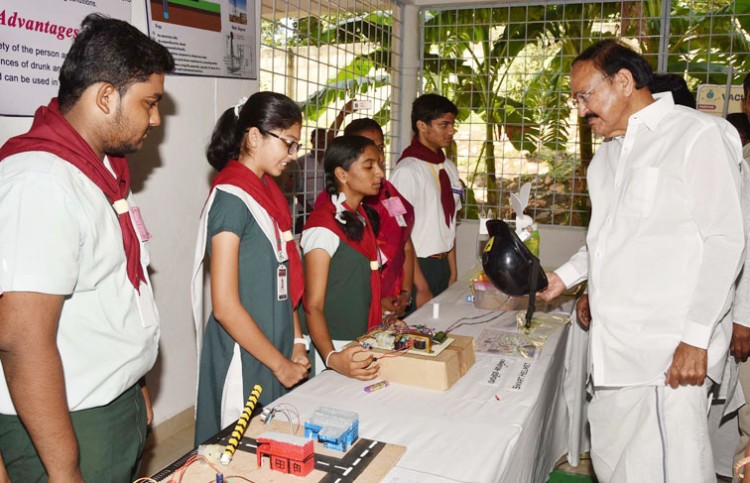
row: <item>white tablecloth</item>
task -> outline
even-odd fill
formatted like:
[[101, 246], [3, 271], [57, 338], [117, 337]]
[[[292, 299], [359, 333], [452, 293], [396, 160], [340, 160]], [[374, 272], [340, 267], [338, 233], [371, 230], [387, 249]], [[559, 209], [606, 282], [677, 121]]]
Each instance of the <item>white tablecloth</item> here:
[[[487, 376], [498, 359], [497, 355], [478, 353], [475, 365], [450, 390], [443, 392], [395, 384], [372, 393], [365, 393], [363, 388], [373, 383], [349, 379], [329, 369], [277, 401], [295, 405], [304, 421], [317, 407], [326, 406], [355, 411], [360, 415], [360, 436], [405, 446], [407, 450], [385, 481], [394, 482], [545, 482], [557, 458], [569, 452], [574, 459], [587, 444], [582, 428], [582, 374], [586, 359], [572, 351], [575, 344], [569, 344], [570, 323], [549, 336], [541, 353], [533, 361], [521, 391], [486, 384]], [[477, 309], [467, 301], [468, 274], [435, 300], [439, 303], [439, 319], [432, 319], [433, 305], [427, 304], [408, 318], [409, 323], [444, 329], [462, 317], [472, 317], [493, 312]], [[493, 322], [477, 325], [465, 325], [455, 330], [455, 334], [477, 336], [485, 327], [514, 326], [515, 313], [507, 312]], [[556, 309], [569, 314], [573, 303]], [[519, 357], [510, 359], [520, 364], [530, 360]], [[571, 415], [568, 407], [576, 409]]]

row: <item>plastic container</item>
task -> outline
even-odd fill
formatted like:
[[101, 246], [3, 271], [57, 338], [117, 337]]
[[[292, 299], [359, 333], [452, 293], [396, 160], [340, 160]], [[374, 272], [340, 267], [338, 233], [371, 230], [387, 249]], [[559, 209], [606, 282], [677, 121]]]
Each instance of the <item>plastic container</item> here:
[[491, 282], [488, 281], [472, 280], [473, 303], [476, 308], [488, 310], [503, 310], [503, 311], [523, 309], [528, 304], [527, 297], [511, 297], [497, 289]]

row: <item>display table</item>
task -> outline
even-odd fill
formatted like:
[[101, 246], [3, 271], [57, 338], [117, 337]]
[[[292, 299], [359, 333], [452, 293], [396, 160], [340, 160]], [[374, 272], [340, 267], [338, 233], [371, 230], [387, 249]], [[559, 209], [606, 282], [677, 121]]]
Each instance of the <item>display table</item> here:
[[[582, 386], [565, 390], [564, 378], [580, 374], [581, 360], [566, 352], [570, 323], [548, 336], [542, 352], [535, 359], [511, 358], [510, 378], [524, 377], [519, 389], [513, 389], [509, 380], [488, 384], [500, 356], [477, 352], [475, 365], [449, 391], [437, 391], [396, 384], [368, 394], [363, 389], [373, 383], [349, 379], [331, 370], [327, 370], [279, 400], [296, 407], [303, 418], [322, 405], [358, 412], [361, 436], [407, 447], [406, 452], [383, 481], [436, 482], [545, 482], [557, 459], [568, 452], [576, 459], [581, 447], [581, 414], [568, 414], [568, 403], [572, 408], [583, 391]], [[439, 316], [434, 320], [432, 303], [428, 303], [407, 319], [410, 325], [421, 324], [442, 330], [464, 317], [480, 317], [467, 323], [489, 319], [494, 312], [476, 308], [465, 299], [469, 291], [468, 274], [437, 298]], [[453, 333], [477, 337], [487, 327], [514, 327], [515, 312], [495, 313], [500, 316], [490, 322], [459, 327]], [[573, 307], [572, 299], [563, 304], [545, 308], [568, 316]]]
[[[476, 363], [447, 391], [433, 390], [393, 383], [382, 389], [368, 393], [363, 389], [376, 381], [365, 382], [347, 378], [331, 370], [325, 371], [273, 403], [290, 405], [297, 409], [303, 423], [318, 407], [330, 407], [359, 413], [359, 437], [407, 448], [382, 481], [391, 482], [499, 482], [518, 483], [546, 481], [556, 461], [566, 453], [572, 465], [577, 465], [580, 452], [589, 449], [585, 427], [585, 383], [587, 333], [569, 323], [561, 323], [548, 333], [542, 349], [531, 358], [476, 351]], [[406, 321], [411, 325], [421, 324], [439, 330], [445, 330], [464, 320], [452, 333], [474, 337], [477, 350], [487, 338], [477, 339], [486, 330], [515, 331], [517, 312], [479, 309], [467, 300], [470, 277], [479, 270], [475, 268], [445, 292], [410, 316]], [[569, 319], [573, 310], [573, 298], [561, 298], [554, 304], [538, 303], [537, 313], [558, 314], [557, 319]], [[164, 478], [181, 465], [185, 458], [160, 473]]]

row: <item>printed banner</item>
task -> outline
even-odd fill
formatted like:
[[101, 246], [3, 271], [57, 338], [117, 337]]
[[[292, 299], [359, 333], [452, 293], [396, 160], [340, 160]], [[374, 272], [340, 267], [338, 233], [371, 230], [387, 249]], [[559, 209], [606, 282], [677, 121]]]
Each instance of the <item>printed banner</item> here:
[[253, 0], [146, 0], [149, 31], [151, 37], [168, 48], [175, 58], [175, 74], [252, 79], [257, 79], [256, 60], [256, 45], [255, 5]]
[[111, 17], [131, 22], [131, 0], [2, 0], [0, 7], [0, 115], [19, 116], [31, 116], [38, 107], [57, 95], [59, 70], [84, 17], [91, 13], [98, 12]]
[[743, 112], [742, 105], [744, 98], [744, 91], [742, 85], [734, 85], [728, 90], [726, 85], [703, 84], [698, 87], [697, 94], [697, 107], [700, 111], [720, 116], [724, 116], [724, 110], [728, 98], [729, 102], [727, 113]]

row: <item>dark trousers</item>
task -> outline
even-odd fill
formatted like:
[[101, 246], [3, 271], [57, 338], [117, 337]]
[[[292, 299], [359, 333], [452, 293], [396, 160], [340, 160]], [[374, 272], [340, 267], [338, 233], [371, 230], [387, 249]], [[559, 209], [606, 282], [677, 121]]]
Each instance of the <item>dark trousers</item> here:
[[[108, 483], [128, 483], [136, 479], [141, 456], [146, 438], [146, 413], [145, 404], [141, 390], [137, 383], [108, 405], [70, 413], [79, 448], [80, 468], [85, 482]], [[0, 450], [11, 481], [29, 483], [46, 483], [48, 479], [46, 472], [28, 434], [17, 416], [0, 415]]]
[[[431, 292], [435, 297], [448, 288], [450, 277], [450, 268], [447, 257], [440, 259], [426, 257], [428, 258], [417, 258], [419, 266], [427, 282]], [[416, 300], [416, 290], [414, 299]]]

